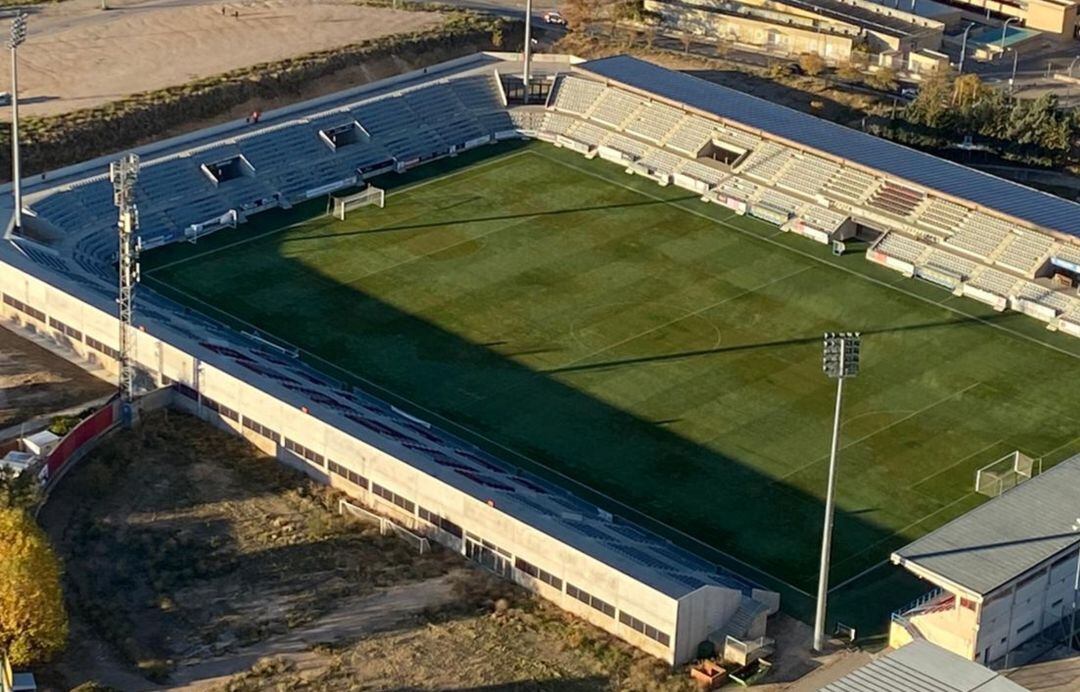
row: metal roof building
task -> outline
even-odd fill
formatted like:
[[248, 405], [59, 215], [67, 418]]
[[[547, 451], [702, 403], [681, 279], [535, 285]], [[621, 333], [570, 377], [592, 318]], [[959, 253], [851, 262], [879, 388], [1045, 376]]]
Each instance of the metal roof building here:
[[917, 573], [932, 574], [973, 593], [985, 596], [1050, 559], [1080, 545], [1080, 454], [1023, 483], [893, 553], [892, 561]]
[[890, 643], [896, 647], [912, 639], [925, 638], [961, 656], [992, 667], [1020, 665], [1069, 637], [1077, 630], [1080, 595], [1080, 454], [1038, 475], [894, 552], [891, 560], [934, 585], [935, 589], [892, 616]]
[[994, 176], [735, 90], [628, 56], [616, 56], [585, 62], [579, 69], [626, 87], [670, 100], [809, 149], [818, 151], [975, 204], [1036, 227], [1080, 238], [1080, 205], [1049, 194]]
[[822, 692], [1022, 692], [1025, 688], [990, 670], [925, 641], [916, 641], [882, 656], [822, 688]]

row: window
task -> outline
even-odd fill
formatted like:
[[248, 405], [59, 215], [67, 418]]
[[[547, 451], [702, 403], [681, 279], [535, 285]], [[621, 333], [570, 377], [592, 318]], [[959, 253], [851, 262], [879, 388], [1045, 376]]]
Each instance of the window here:
[[356, 485], [365, 489], [369, 489], [369, 482], [367, 478], [331, 460], [327, 460], [327, 467], [331, 472], [343, 478]]
[[56, 318], [50, 317], [48, 321], [50, 326], [54, 329], [76, 340], [81, 341], [82, 339], [82, 334], [77, 330], [67, 325]]
[[258, 434], [279, 444], [281, 439], [278, 433], [249, 418], [245, 417], [243, 419], [243, 426]]
[[415, 513], [415, 504], [399, 495], [380, 485], [372, 483], [371, 488], [372, 492], [378, 496], [396, 505], [411, 514]]
[[178, 393], [186, 397], [194, 400], [198, 400], [198, 392], [193, 388], [181, 382], [174, 382], [172, 386], [175, 388]]
[[561, 579], [520, 558], [516, 558], [515, 563], [515, 567], [526, 574], [555, 588], [561, 590], [563, 584]]
[[94, 338], [87, 336], [85, 342], [89, 347], [114, 359], [115, 360], [119, 360], [120, 354], [118, 350], [108, 346]]
[[4, 303], [34, 318], [43, 323], [47, 322], [45, 313], [9, 295], [4, 294], [3, 299]]
[[611, 605], [592, 595], [576, 587], [569, 583], [566, 584], [566, 593], [576, 599], [603, 613], [609, 617], [615, 618], [615, 608]]
[[464, 535], [461, 527], [455, 523], [436, 514], [421, 506], [416, 509], [420, 518], [435, 526], [445, 532], [460, 538]]
[[619, 621], [623, 624], [666, 646], [670, 646], [670, 638], [668, 634], [664, 633], [621, 610], [619, 616]]
[[325, 460], [323, 456], [295, 442], [288, 438], [284, 438], [284, 447], [297, 455], [320, 466], [324, 466]]
[[238, 422], [240, 417], [237, 412], [215, 401], [208, 397], [204, 396], [202, 398], [202, 404], [207, 408], [217, 413], [222, 416]]
[[1033, 627], [1034, 625], [1034, 620], [1032, 620], [1022, 626], [1017, 630], [1017, 634], [1023, 633], [1025, 631]]

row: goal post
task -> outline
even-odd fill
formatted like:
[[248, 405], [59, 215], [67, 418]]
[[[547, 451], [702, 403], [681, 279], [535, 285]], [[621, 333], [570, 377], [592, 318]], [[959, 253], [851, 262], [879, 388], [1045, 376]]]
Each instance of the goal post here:
[[385, 189], [369, 185], [361, 191], [345, 195], [331, 195], [331, 214], [339, 220], [345, 220], [347, 213], [352, 210], [360, 207], [373, 205], [383, 209], [385, 205]]
[[1040, 473], [1042, 469], [1042, 459], [1029, 457], [1018, 449], [978, 469], [976, 473], [975, 486], [975, 492], [990, 497], [995, 497]]

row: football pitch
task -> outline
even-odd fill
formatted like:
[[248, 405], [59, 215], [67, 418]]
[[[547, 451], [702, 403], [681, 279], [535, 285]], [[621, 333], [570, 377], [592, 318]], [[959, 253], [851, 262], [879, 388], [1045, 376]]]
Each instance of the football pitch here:
[[837, 258], [827, 248], [702, 201], [685, 191], [627, 175], [617, 166], [535, 142], [495, 147], [376, 181], [388, 189], [386, 207], [354, 209], [343, 222], [324, 215], [325, 199], [285, 212], [266, 214], [235, 230], [151, 252], [143, 259], [149, 287], [234, 325], [248, 324], [303, 349], [306, 359], [333, 376], [362, 382], [375, 393], [488, 449], [509, 462], [555, 478], [617, 513], [642, 522], [770, 586], [812, 593], [816, 580], [835, 386], [821, 371], [822, 333], [837, 330], [863, 332], [862, 373], [845, 386], [832, 582], [838, 585], [886, 560], [890, 551], [961, 514], [985, 499], [973, 493], [974, 470], [1018, 448], [1049, 465], [1080, 451], [1080, 341], [1052, 334], [1024, 315], [1004, 314], [873, 265], [858, 250]]

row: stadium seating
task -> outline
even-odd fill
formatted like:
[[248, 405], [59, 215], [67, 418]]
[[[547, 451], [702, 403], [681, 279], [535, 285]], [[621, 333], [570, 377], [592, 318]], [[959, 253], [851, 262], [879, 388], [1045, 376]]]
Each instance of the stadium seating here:
[[789, 161], [794, 155], [794, 150], [772, 142], [766, 142], [755, 149], [739, 167], [737, 171], [740, 175], [744, 175], [765, 183], [772, 183], [780, 174]]
[[734, 199], [749, 203], [756, 198], [760, 190], [760, 186], [748, 180], [733, 176], [725, 179], [717, 186], [716, 191]]
[[645, 108], [640, 109], [626, 126], [626, 131], [640, 138], [656, 144], [662, 144], [670, 133], [679, 125], [685, 113], [675, 108], [651, 101]]
[[641, 160], [638, 162], [650, 172], [670, 176], [674, 174], [679, 168], [683, 161], [679, 156], [651, 146]]
[[815, 198], [822, 193], [825, 185], [838, 169], [838, 165], [815, 156], [805, 155], [796, 155], [790, 163], [783, 171], [775, 183], [779, 187], [787, 189], [811, 198]]
[[916, 265], [920, 264], [931, 252], [931, 248], [918, 241], [895, 232], [889, 232], [875, 246], [877, 250], [897, 259]]
[[[495, 76], [472, 74], [417, 85], [336, 105], [331, 110], [241, 132], [215, 143], [143, 161], [137, 193], [143, 239], [158, 241], [179, 239], [190, 226], [213, 220], [232, 210], [243, 216], [266, 206], [293, 204], [334, 184], [349, 184], [357, 173], [416, 163], [490, 140], [494, 134], [516, 130], [614, 161], [666, 184], [672, 181], [697, 193], [820, 240], [841, 229], [852, 216], [888, 231], [874, 247], [881, 254], [947, 277], [947, 286], [964, 283], [1002, 297], [1016, 297], [1080, 318], [1080, 300], [1033, 280], [1053, 255], [1080, 265], [1080, 247], [871, 173], [795, 149], [730, 125], [578, 75], [558, 75], [546, 106], [506, 108]], [[114, 284], [115, 216], [110, 182], [101, 174], [26, 197], [30, 208], [66, 236], [62, 241], [68, 261], [30, 245], [24, 254], [44, 267]], [[202, 167], [240, 157], [248, 163], [241, 174], [212, 179]], [[711, 143], [729, 148], [728, 165], [702, 157]], [[342, 131], [352, 133], [343, 139], [326, 133]]]
[[1054, 246], [1054, 240], [1048, 236], [1032, 232], [1016, 231], [1008, 237], [997, 251], [994, 263], [1032, 278], [1038, 270], [1045, 264]]
[[607, 138], [608, 132], [597, 126], [587, 122], [578, 121], [574, 123], [572, 127], [568, 129], [566, 135], [567, 137], [590, 147], [596, 147]]
[[552, 102], [552, 107], [556, 110], [575, 115], [582, 116], [589, 112], [606, 88], [603, 84], [584, 79], [570, 76], [564, 76], [556, 81], [554, 88], [555, 92]]
[[881, 180], [868, 173], [846, 166], [842, 166], [824, 187], [825, 194], [834, 198], [851, 203], [860, 204], [880, 185]]
[[665, 143], [666, 146], [686, 156], [696, 157], [711, 140], [714, 124], [698, 116], [688, 114], [668, 137]]
[[890, 182], [886, 181], [874, 191], [868, 202], [870, 206], [898, 217], [910, 217], [925, 198], [924, 193]]
[[991, 256], [995, 251], [1009, 236], [1012, 226], [1007, 222], [987, 215], [977, 211], [971, 215], [961, 227], [952, 235], [943, 242], [959, 251], [969, 254], [985, 262], [989, 261]]
[[632, 159], [636, 160], [642, 158], [650, 147], [618, 133], [607, 136], [603, 141], [603, 145], [611, 148]]
[[589, 119], [615, 129], [621, 129], [641, 110], [645, 108], [647, 102], [641, 98], [616, 89], [607, 88], [603, 92], [593, 108], [588, 114]]
[[717, 168], [695, 161], [685, 161], [680, 167], [678, 172], [691, 178], [700, 181], [709, 185], [717, 185], [730, 175]]
[[933, 236], [943, 239], [953, 235], [968, 217], [971, 212], [968, 208], [950, 201], [934, 196], [930, 196], [918, 212], [914, 222]]
[[962, 280], [966, 280], [972, 276], [980, 266], [977, 262], [958, 256], [943, 249], [933, 249], [928, 257], [924, 260], [924, 264], [930, 267], [944, 270], [956, 276]]
[[715, 136], [719, 140], [733, 145], [741, 149], [748, 150], [752, 150], [759, 146], [763, 140], [757, 136], [739, 129], [718, 123], [715, 128]]
[[968, 282], [971, 286], [981, 289], [1002, 297], [1009, 297], [1013, 295], [1014, 289], [1019, 284], [1019, 278], [990, 267], [983, 267], [977, 271]]
[[848, 219], [847, 215], [809, 203], [803, 205], [796, 211], [796, 215], [803, 223], [811, 228], [827, 233], [832, 233], [840, 228]]

